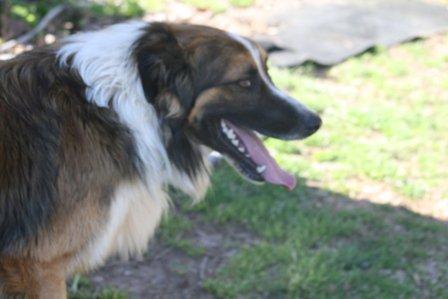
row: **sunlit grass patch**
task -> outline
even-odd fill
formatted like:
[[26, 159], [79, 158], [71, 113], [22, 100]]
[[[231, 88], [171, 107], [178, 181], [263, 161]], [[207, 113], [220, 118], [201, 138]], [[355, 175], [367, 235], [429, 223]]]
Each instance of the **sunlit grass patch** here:
[[[448, 155], [448, 141], [446, 137], [448, 126], [446, 119], [448, 112], [448, 94], [447, 90], [448, 72], [448, 51], [440, 50], [441, 45], [448, 42], [448, 37], [440, 37], [439, 46], [430, 47], [423, 41], [407, 44], [391, 50], [380, 49], [352, 59], [330, 70], [327, 78], [317, 78], [310, 75], [309, 69], [287, 70], [273, 70], [272, 74], [275, 81], [297, 98], [322, 113], [324, 125], [321, 131], [303, 144], [297, 143], [298, 151], [305, 148], [312, 168], [322, 168], [335, 162], [341, 163], [347, 171], [342, 179], [363, 176], [389, 184], [406, 196], [417, 198], [430, 197], [433, 188], [442, 189], [444, 195], [448, 197], [448, 187], [444, 182], [444, 177], [448, 177], [448, 172], [445, 167]], [[274, 148], [286, 154], [294, 152], [294, 145], [289, 144], [275, 143]], [[330, 181], [337, 179], [330, 169], [322, 179]]]
[[126, 18], [141, 16], [143, 15], [145, 11], [141, 4], [144, 1], [138, 0], [125, 0], [121, 1], [115, 0], [105, 0], [100, 2], [93, 2], [89, 4], [88, 10], [92, 13], [99, 16], [120, 16]]
[[240, 7], [248, 7], [254, 4], [255, 0], [229, 0], [229, 1], [233, 6]]

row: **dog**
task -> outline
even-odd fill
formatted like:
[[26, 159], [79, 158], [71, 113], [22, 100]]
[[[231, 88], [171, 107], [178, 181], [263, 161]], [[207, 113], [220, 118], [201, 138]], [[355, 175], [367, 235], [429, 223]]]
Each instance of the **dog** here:
[[167, 186], [172, 186], [185, 192], [195, 199], [203, 197], [209, 183], [210, 166], [207, 158], [211, 151], [219, 152], [245, 178], [254, 182], [266, 182], [292, 189], [295, 185], [295, 178], [280, 168], [259, 139], [258, 134], [285, 140], [302, 139], [315, 133], [322, 124], [317, 114], [275, 87], [267, 72], [267, 54], [258, 44], [244, 37], [205, 26], [157, 22], [149, 23], [135, 21], [116, 25], [94, 32], [79, 33], [69, 37], [56, 46], [32, 50], [0, 64], [0, 293], [3, 297], [23, 295], [27, 298], [66, 298], [66, 278], [74, 273], [88, 271], [100, 265], [112, 254], [127, 256], [143, 252], [168, 206]]

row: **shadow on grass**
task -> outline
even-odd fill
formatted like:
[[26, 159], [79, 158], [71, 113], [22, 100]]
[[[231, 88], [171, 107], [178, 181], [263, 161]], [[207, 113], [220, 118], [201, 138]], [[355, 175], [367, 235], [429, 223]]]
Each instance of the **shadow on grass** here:
[[373, 204], [366, 200], [357, 200], [328, 190], [307, 186], [303, 179], [294, 192], [287, 192], [271, 186], [254, 186], [242, 181], [229, 167], [220, 167], [213, 176], [214, 186], [204, 202], [192, 207], [182, 196], [175, 195], [175, 211], [162, 225], [155, 242], [151, 243], [148, 253], [139, 261], [122, 262], [113, 261], [89, 278], [96, 288], [112, 285], [129, 293], [131, 298], [327, 298], [448, 298], [448, 271], [446, 264], [448, 257], [448, 228], [447, 223], [419, 215], [402, 208]]

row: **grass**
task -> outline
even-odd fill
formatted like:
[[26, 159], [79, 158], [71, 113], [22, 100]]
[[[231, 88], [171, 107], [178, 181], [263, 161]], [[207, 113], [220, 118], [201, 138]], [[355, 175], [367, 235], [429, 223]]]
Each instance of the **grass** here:
[[70, 299], [127, 299], [128, 295], [124, 292], [113, 288], [105, 288], [101, 290], [95, 290], [92, 286], [90, 282], [86, 277], [77, 275], [71, 282], [68, 288], [68, 294]]
[[165, 244], [173, 248], [181, 250], [191, 257], [201, 256], [205, 253], [205, 249], [194, 244], [186, 238], [186, 234], [193, 228], [193, 226], [189, 219], [179, 213], [178, 215], [173, 215], [168, 218], [164, 218], [161, 225], [163, 228], [158, 235], [160, 240]]
[[[246, 248], [231, 258], [230, 262], [219, 271], [217, 276], [207, 279], [205, 288], [220, 298], [250, 297], [287, 298], [422, 298], [428, 291], [443, 298], [448, 296], [445, 286], [448, 280], [445, 262], [448, 257], [448, 230], [446, 225], [402, 209], [385, 206], [356, 204], [349, 198], [334, 192], [311, 188], [303, 185], [291, 194], [270, 186], [256, 187], [245, 184], [229, 167], [223, 167], [214, 176], [215, 187], [205, 202], [194, 208], [208, 221], [215, 221], [222, 225], [229, 223], [239, 223], [256, 233], [262, 241], [258, 244]], [[429, 277], [427, 273], [430, 261], [437, 265]]]
[[122, 1], [112, 0], [105, 0], [100, 2], [94, 2], [90, 3], [88, 7], [88, 11], [94, 15], [101, 16], [119, 16], [125, 18], [129, 18], [141, 16], [144, 14], [145, 10], [142, 4], [146, 1], [138, 0], [126, 0]]
[[229, 0], [229, 1], [233, 6], [238, 7], [248, 7], [252, 6], [255, 2], [255, 0]]

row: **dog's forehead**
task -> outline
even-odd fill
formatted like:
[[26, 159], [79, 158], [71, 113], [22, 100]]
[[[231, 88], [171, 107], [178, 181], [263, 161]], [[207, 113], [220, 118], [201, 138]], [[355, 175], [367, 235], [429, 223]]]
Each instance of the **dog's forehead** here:
[[265, 64], [267, 59], [267, 55], [263, 48], [257, 43], [245, 37], [207, 26], [184, 24], [174, 25], [173, 30], [177, 40], [183, 49], [193, 54], [192, 56], [196, 62], [200, 61], [199, 65], [206, 65], [204, 71], [220, 71], [222, 80], [227, 81], [237, 80], [241, 77], [247, 76], [247, 74], [253, 70], [260, 72], [260, 76], [265, 76]]
[[222, 41], [229, 40], [228, 33], [224, 31], [217, 28], [202, 25], [188, 24], [171, 24], [171, 28], [177, 39], [182, 45], [194, 44], [199, 41], [199, 42], [203, 42], [207, 40], [212, 40], [221, 39]]
[[172, 28], [175, 35], [178, 41], [185, 49], [194, 50], [198, 48], [217, 47], [221, 48], [229, 54], [239, 57], [244, 56], [253, 58], [255, 50], [257, 56], [264, 60], [267, 58], [266, 52], [256, 43], [239, 35], [231, 33], [215, 28], [201, 25], [183, 24], [175, 24]]

